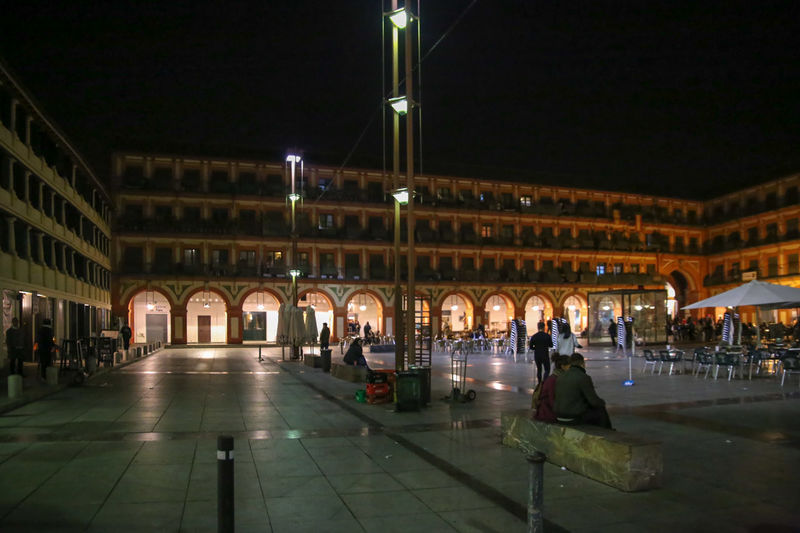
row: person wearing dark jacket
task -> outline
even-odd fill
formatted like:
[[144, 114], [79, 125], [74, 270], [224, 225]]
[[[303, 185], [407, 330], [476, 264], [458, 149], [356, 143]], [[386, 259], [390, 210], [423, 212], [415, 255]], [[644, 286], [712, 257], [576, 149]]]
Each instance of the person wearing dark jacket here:
[[555, 397], [554, 408], [558, 422], [569, 424], [587, 424], [612, 429], [611, 421], [605, 407], [605, 402], [596, 393], [591, 377], [586, 374], [584, 357], [577, 353], [570, 356], [570, 367], [555, 383]]
[[370, 369], [363, 354], [363, 350], [361, 345], [361, 341], [359, 338], [355, 338], [345, 354], [343, 360], [346, 365], [355, 366], [362, 366]]
[[538, 397], [534, 396], [535, 419], [541, 421], [552, 423], [558, 422], [554, 409], [556, 380], [568, 370], [570, 365], [570, 357], [555, 354], [553, 357], [553, 363], [555, 367], [553, 374], [548, 377], [541, 386]]
[[320, 349], [328, 349], [329, 345], [330, 337], [330, 331], [327, 323], [324, 323], [319, 335], [320, 345]]
[[10, 374], [16, 374], [23, 375], [23, 358], [24, 346], [22, 332], [19, 326], [19, 321], [16, 317], [12, 319], [12, 326], [7, 330], [5, 339], [10, 365]]
[[[553, 347], [552, 338], [544, 331], [545, 327], [544, 322], [539, 322], [538, 327], [538, 332], [531, 337], [529, 347], [534, 353], [534, 358], [537, 371], [537, 382], [540, 383], [548, 378], [550, 371], [549, 349]], [[541, 374], [544, 368], [544, 376]]]
[[44, 319], [42, 325], [39, 329], [37, 337], [37, 353], [39, 360], [41, 375], [42, 380], [46, 379], [46, 368], [51, 366], [52, 356], [52, 350], [54, 345], [53, 332], [50, 319]]

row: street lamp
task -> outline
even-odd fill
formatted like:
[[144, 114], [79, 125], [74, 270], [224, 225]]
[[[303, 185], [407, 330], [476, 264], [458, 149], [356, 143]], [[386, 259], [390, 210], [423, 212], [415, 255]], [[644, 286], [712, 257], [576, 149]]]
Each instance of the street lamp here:
[[404, 96], [400, 96], [402, 97], [391, 98], [386, 101], [393, 109], [398, 115], [403, 116], [407, 114], [409, 106], [408, 99]]
[[393, 11], [387, 14], [388, 18], [397, 29], [405, 29], [408, 23], [409, 17], [408, 13], [405, 8], [401, 8]]
[[[297, 165], [300, 164], [300, 176], [302, 181], [303, 171], [303, 163], [301, 155], [293, 154], [288, 154], [285, 161], [290, 164], [291, 174], [291, 183], [290, 192], [287, 197], [291, 205], [291, 256], [289, 262], [290, 267], [289, 274], [292, 279], [292, 305], [297, 308], [298, 301], [297, 278], [301, 273], [297, 265], [297, 243], [298, 239], [296, 223], [296, 206], [297, 202], [301, 197], [296, 188], [296, 175]], [[292, 351], [292, 359], [299, 359], [299, 346], [295, 346], [293, 342]]]
[[408, 188], [399, 188], [392, 192], [392, 195], [395, 199], [400, 205], [407, 205], [409, 201], [409, 193]]

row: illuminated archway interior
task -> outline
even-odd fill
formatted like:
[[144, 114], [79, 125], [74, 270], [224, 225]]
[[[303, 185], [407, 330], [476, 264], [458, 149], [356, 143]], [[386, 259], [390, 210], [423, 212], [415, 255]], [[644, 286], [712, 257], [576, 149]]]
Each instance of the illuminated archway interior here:
[[187, 304], [187, 343], [225, 343], [227, 339], [227, 306], [225, 302], [218, 294], [208, 291], [198, 291], [191, 296]]
[[314, 309], [318, 332], [322, 330], [323, 323], [327, 323], [332, 337], [337, 336], [338, 329], [335, 329], [333, 308], [326, 296], [322, 293], [318, 291], [310, 291], [300, 297], [297, 306], [304, 309], [309, 306], [313, 306]]
[[570, 324], [571, 329], [577, 336], [587, 328], [587, 309], [586, 304], [582, 299], [574, 295], [567, 298], [564, 303], [564, 316]]
[[133, 333], [131, 343], [148, 343], [160, 341], [166, 344], [171, 340], [171, 307], [166, 297], [155, 291], [142, 291], [133, 298], [129, 305], [129, 324]]
[[471, 302], [460, 295], [454, 294], [446, 297], [442, 305], [442, 328], [446, 335], [448, 331], [455, 333], [472, 330], [473, 326], [473, 306]]
[[347, 302], [347, 323], [346, 327], [349, 335], [353, 330], [356, 321], [360, 327], [360, 335], [364, 336], [364, 328], [368, 322], [373, 334], [377, 335], [383, 332], [383, 307], [379, 300], [372, 295], [362, 291], [354, 294]]
[[553, 317], [553, 309], [550, 302], [539, 296], [534, 295], [529, 298], [525, 304], [525, 320], [528, 333], [531, 334], [537, 331], [537, 325], [540, 320], [545, 322]]
[[508, 324], [513, 318], [513, 305], [508, 298], [500, 294], [496, 294], [489, 297], [484, 307], [484, 315], [486, 319], [485, 329], [488, 334], [498, 335], [502, 333], [506, 333], [508, 329]]
[[257, 291], [249, 295], [244, 301], [242, 305], [243, 321], [243, 341], [276, 342], [279, 302], [272, 294], [264, 291]]

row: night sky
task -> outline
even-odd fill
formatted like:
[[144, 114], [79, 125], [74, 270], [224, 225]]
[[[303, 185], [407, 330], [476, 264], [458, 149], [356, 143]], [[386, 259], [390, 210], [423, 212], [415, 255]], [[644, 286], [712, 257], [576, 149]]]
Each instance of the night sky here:
[[[423, 62], [423, 172], [703, 198], [800, 171], [800, 2], [618, 1], [422, 0], [422, 53], [447, 34]], [[112, 149], [145, 148], [163, 152], [276, 157], [291, 147], [302, 148], [309, 163], [381, 168], [381, 4], [380, 0], [213, 2], [0, 2], [0, 54], [102, 176], [107, 175]]]

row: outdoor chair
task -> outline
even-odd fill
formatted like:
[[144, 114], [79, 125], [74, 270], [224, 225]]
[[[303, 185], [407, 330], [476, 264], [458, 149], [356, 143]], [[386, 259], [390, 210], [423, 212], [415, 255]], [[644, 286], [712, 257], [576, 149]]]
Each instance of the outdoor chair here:
[[714, 359], [713, 354], [709, 353], [704, 350], [697, 352], [696, 350], [696, 365], [695, 376], [698, 376], [701, 371], [705, 368], [705, 374], [704, 379], [707, 379], [710, 370], [714, 364]]
[[[781, 386], [784, 386], [785, 379], [787, 374], [800, 374], [800, 359], [794, 356], [788, 356], [783, 359], [782, 364], [782, 373]], [[800, 387], [800, 380], [798, 384]]]
[[652, 350], [646, 349], [642, 351], [645, 360], [644, 365], [642, 372], [644, 374], [648, 365], [652, 366], [651, 374], [654, 374], [655, 370], [656, 363], [658, 362], [658, 358], [655, 357]]
[[714, 379], [717, 380], [719, 369], [723, 366], [728, 368], [728, 382], [735, 376], [736, 370], [741, 365], [739, 354], [734, 354], [722, 352], [716, 353]]
[[681, 362], [683, 354], [683, 351], [671, 352], [667, 350], [662, 350], [659, 352], [660, 356], [659, 376], [661, 374], [664, 364], [669, 364], [669, 371], [668, 375], [671, 375], [676, 364]]

